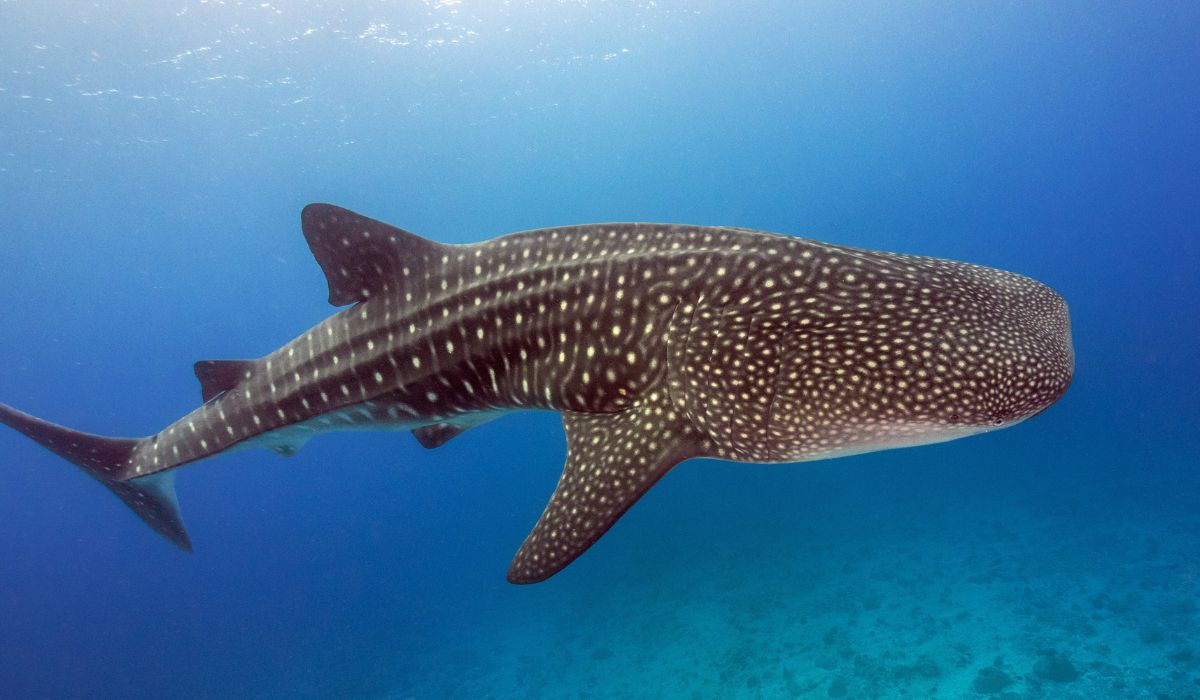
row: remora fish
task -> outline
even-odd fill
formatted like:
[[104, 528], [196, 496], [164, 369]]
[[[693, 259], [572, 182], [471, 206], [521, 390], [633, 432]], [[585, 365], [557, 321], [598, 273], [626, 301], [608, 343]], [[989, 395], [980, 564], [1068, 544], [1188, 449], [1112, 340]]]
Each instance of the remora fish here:
[[1066, 392], [1074, 364], [1067, 305], [1053, 290], [1024, 276], [959, 262], [850, 248], [749, 229], [632, 223], [601, 224], [529, 231], [468, 245], [442, 245], [335, 206], [313, 203], [302, 214], [303, 232], [328, 281], [330, 303], [346, 308], [264, 358], [197, 362], [203, 405], [150, 437], [122, 440], [77, 432], [0, 405], [0, 420], [57, 453], [108, 487], [151, 527], [184, 550], [191, 550], [173, 488], [174, 469], [235, 448], [262, 446], [288, 456], [316, 433], [352, 429], [412, 430], [422, 445], [435, 448], [474, 425], [515, 409], [561, 411], [568, 444], [567, 463], [549, 504], [511, 563], [507, 578], [516, 584], [542, 581], [559, 571], [599, 539], [630, 506], [673, 466], [692, 457], [709, 457], [742, 462], [794, 462], [937, 442], [1013, 425], [1044, 410]]

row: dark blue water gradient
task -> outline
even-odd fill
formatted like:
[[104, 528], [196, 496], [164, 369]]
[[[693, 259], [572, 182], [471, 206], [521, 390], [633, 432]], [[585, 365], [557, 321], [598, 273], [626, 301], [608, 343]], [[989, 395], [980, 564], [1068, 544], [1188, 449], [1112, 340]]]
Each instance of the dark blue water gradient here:
[[[1192, 3], [1021, 6], [749, 3], [281, 3], [79, 3], [0, 1], [0, 143], [0, 400], [67, 426], [113, 435], [147, 435], [197, 403], [193, 360], [263, 355], [328, 314], [323, 280], [298, 231], [299, 210], [308, 201], [333, 201], [441, 241], [466, 242], [524, 228], [615, 219], [727, 224], [783, 231], [846, 244], [963, 259], [1026, 273], [1057, 288], [1071, 304], [1078, 357], [1076, 382], [1062, 403], [1026, 425], [960, 442], [797, 467], [692, 463], [671, 474], [592, 551], [550, 583], [524, 588], [504, 583], [504, 568], [554, 487], [565, 445], [555, 416], [527, 414], [485, 425], [433, 452], [403, 434], [325, 435], [288, 461], [264, 451], [236, 454], [183, 471], [177, 487], [197, 553], [181, 556], [75, 469], [11, 432], [0, 435], [0, 696], [18, 698], [438, 696], [821, 696], [842, 686], [865, 697], [916, 693], [881, 660], [905, 644], [906, 607], [855, 639], [852, 611], [887, 611], [917, 586], [947, 589], [923, 609], [950, 630], [995, 625], [1025, 613], [1046, 632], [1026, 642], [961, 640], [966, 651], [929, 654], [940, 676], [909, 678], [949, 697], [998, 656], [1035, 658], [1040, 644], [1089, 637], [1062, 620], [1094, 603], [1091, 638], [1073, 656], [1090, 691], [1200, 692], [1187, 656], [1196, 633], [1197, 361], [1200, 85], [1200, 13]], [[1009, 602], [971, 603], [986, 621], [956, 620], [972, 576]], [[1029, 670], [1013, 689], [1037, 698], [1052, 691]], [[1141, 591], [1130, 613], [1106, 604]], [[670, 659], [694, 661], [681, 675]]]

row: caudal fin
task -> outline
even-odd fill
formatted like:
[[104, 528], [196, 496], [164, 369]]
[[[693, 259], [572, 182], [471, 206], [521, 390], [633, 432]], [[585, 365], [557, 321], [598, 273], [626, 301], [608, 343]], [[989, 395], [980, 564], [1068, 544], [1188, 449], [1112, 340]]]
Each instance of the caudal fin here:
[[125, 478], [125, 469], [139, 439], [111, 438], [75, 431], [37, 418], [0, 403], [0, 422], [20, 432], [74, 464], [108, 488], [142, 519], [148, 525], [184, 551], [192, 552], [192, 546], [180, 516], [173, 483], [174, 472], [168, 471], [134, 479]]

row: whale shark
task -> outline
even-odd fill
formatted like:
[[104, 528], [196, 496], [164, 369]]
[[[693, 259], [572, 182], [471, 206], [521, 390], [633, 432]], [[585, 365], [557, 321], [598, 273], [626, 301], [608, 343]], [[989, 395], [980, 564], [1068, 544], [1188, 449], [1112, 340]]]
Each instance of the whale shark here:
[[511, 562], [507, 577], [513, 584], [545, 581], [581, 555], [669, 470], [692, 457], [756, 463], [799, 462], [944, 441], [1015, 425], [1043, 411], [1063, 395], [1073, 378], [1074, 355], [1067, 304], [1052, 288], [1020, 274], [945, 259], [859, 249], [744, 228], [633, 223], [579, 225], [519, 232], [472, 244], [441, 244], [331, 204], [310, 204], [301, 212], [302, 231], [328, 282], [329, 303], [344, 308], [263, 358], [196, 362], [202, 404], [152, 436], [109, 438], [62, 427], [0, 404], [0, 421], [58, 454], [107, 487], [154, 530], [185, 551], [192, 551], [173, 486], [176, 469], [226, 452], [258, 446], [288, 457], [317, 434], [341, 430], [410, 430], [422, 446], [435, 448], [477, 425], [512, 411], [537, 409], [561, 412], [568, 448], [565, 466], [549, 503]]

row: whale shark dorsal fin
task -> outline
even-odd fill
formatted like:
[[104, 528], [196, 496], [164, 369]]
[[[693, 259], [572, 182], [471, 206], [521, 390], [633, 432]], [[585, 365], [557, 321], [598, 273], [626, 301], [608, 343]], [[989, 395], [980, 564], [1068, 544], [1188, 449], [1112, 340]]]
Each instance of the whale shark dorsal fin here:
[[403, 230], [333, 205], [314, 203], [305, 207], [302, 213], [302, 229], [311, 250], [325, 274], [329, 289], [329, 302], [336, 307], [363, 301], [372, 296], [403, 289], [405, 285], [424, 277], [416, 273], [440, 262], [448, 246], [431, 241]]
[[589, 548], [655, 483], [679, 462], [705, 454], [703, 441], [696, 430], [664, 401], [664, 405], [641, 405], [616, 413], [586, 413], [564, 412], [563, 417], [568, 446], [567, 460], [558, 484], [544, 512], [512, 561], [507, 578], [511, 583], [536, 583], [554, 575]]
[[236, 386], [239, 382], [248, 377], [248, 373], [256, 363], [252, 360], [203, 360], [195, 363], [194, 372], [201, 385], [202, 401], [207, 402]]

